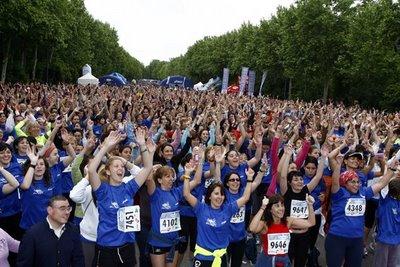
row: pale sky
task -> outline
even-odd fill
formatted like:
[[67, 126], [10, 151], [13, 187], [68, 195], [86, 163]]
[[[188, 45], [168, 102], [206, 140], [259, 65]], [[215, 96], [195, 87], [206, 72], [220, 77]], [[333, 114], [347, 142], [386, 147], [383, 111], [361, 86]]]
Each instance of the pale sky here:
[[96, 19], [108, 23], [117, 30], [120, 45], [133, 56], [147, 66], [153, 59], [166, 60], [185, 54], [188, 47], [207, 36], [218, 36], [238, 28], [245, 22], [249, 22], [254, 25], [258, 25], [261, 19], [269, 19], [276, 11], [279, 5], [286, 7], [295, 2], [291, 0], [250, 0], [242, 1], [220, 0], [96, 0], [85, 0], [85, 5], [89, 13]]

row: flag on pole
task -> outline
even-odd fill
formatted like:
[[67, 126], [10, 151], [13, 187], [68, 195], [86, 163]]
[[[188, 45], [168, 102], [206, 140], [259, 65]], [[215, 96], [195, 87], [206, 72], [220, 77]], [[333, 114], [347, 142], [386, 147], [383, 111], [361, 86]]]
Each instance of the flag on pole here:
[[263, 73], [261, 82], [258, 96], [260, 96], [258, 97], [262, 96], [262, 88], [267, 76], [267, 72], [265, 70]]
[[247, 81], [249, 68], [247, 67], [242, 67], [242, 70], [240, 80], [240, 85], [239, 83], [240, 89], [239, 94], [240, 96], [243, 95], [244, 91]]
[[223, 75], [222, 86], [221, 93], [225, 93], [227, 92], [229, 77], [229, 70], [228, 68], [224, 68], [223, 71]]
[[248, 90], [248, 94], [249, 96], [253, 96], [254, 92], [255, 80], [256, 76], [255, 71], [249, 71], [249, 77]]

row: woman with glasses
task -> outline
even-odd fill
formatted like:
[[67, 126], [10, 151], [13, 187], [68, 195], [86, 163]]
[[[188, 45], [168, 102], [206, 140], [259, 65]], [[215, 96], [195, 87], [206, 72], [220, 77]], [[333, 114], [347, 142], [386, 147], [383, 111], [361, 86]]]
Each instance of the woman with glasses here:
[[[240, 267], [242, 263], [243, 256], [245, 251], [246, 236], [247, 235], [245, 222], [246, 210], [244, 206], [239, 209], [239, 211], [231, 217], [230, 221], [231, 237], [229, 245], [227, 251], [228, 258], [230, 259], [230, 267]], [[245, 189], [241, 184], [240, 178], [237, 173], [234, 172], [227, 175], [224, 180], [225, 190], [227, 201], [228, 203], [236, 201], [241, 197], [242, 197]], [[263, 163], [260, 168], [260, 170], [254, 180], [251, 184], [251, 192], [254, 192], [261, 182], [262, 178], [267, 170], [267, 164]], [[253, 180], [254, 172], [251, 168], [246, 171], [247, 180]]]
[[399, 162], [393, 161], [389, 166], [384, 176], [376, 183], [368, 187], [364, 187], [361, 180], [355, 171], [347, 171], [340, 173], [340, 169], [343, 157], [334, 157], [331, 152], [329, 156], [330, 165], [333, 171], [332, 177], [331, 198], [331, 210], [332, 216], [329, 230], [325, 241], [326, 257], [328, 267], [341, 267], [344, 261], [345, 266], [360, 267], [362, 263], [363, 249], [363, 242], [365, 219], [366, 200], [371, 199], [374, 195], [382, 190], [389, 182], [394, 175], [395, 167]]
[[204, 203], [200, 201], [190, 193], [189, 175], [184, 177], [184, 196], [187, 201], [194, 209], [197, 219], [197, 231], [196, 244], [194, 256], [195, 256], [193, 266], [227, 266], [226, 252], [230, 241], [231, 235], [230, 221], [232, 217], [240, 211], [240, 208], [244, 207], [250, 197], [252, 187], [253, 177], [249, 175], [247, 179], [247, 183], [242, 196], [235, 201], [227, 202], [224, 188], [222, 184], [218, 182], [214, 182], [207, 188]]

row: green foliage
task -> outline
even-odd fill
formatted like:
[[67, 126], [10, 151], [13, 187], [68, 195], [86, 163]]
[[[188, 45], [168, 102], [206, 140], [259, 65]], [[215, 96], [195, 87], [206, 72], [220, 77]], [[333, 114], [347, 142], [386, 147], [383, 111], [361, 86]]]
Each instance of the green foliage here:
[[329, 98], [350, 103], [357, 99], [362, 105], [386, 108], [396, 108], [400, 97], [399, 89], [400, 65], [400, 48], [395, 48], [395, 43], [400, 41], [400, 7], [398, 1], [384, 0], [368, 0], [364, 1], [344, 0], [298, 0], [295, 4], [287, 8], [279, 7], [275, 16], [268, 20], [263, 20], [257, 27], [246, 22], [238, 29], [217, 37], [206, 37], [192, 45], [185, 54], [166, 62], [150, 64], [145, 70], [153, 77], [162, 78], [169, 75], [178, 74], [187, 75], [195, 81], [206, 82], [210, 77], [222, 76], [222, 69], [227, 66], [231, 74], [230, 81], [235, 82], [242, 66], [246, 66], [256, 71], [256, 92], [263, 72], [268, 72], [264, 93], [278, 97], [288, 97], [289, 78], [293, 86], [291, 93], [292, 98], [298, 97], [306, 100], [325, 99]]
[[128, 79], [141, 78], [144, 70], [144, 65], [126, 52], [118, 43], [118, 37], [116, 31], [109, 25], [93, 19], [88, 13], [82, 0], [2, 0], [0, 6], [0, 58], [4, 59], [7, 55], [7, 41], [11, 39], [11, 48], [8, 55], [8, 61], [6, 81], [26, 81], [33, 78], [40, 81], [51, 82], [75, 82], [81, 73], [81, 67], [87, 63], [91, 65], [95, 76], [100, 76], [113, 71], [117, 71], [125, 75]]

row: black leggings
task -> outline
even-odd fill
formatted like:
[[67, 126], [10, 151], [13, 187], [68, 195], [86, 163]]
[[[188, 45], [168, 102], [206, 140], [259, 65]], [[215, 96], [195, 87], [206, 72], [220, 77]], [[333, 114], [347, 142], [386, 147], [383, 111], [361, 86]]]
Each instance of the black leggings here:
[[228, 247], [227, 250], [227, 255], [229, 259], [230, 257], [230, 266], [233, 267], [240, 267], [242, 264], [242, 260], [244, 255], [246, 243], [246, 238], [243, 239], [243, 240], [236, 242], [231, 242]]
[[109, 247], [97, 246], [96, 256], [97, 266], [100, 267], [132, 267], [136, 265], [135, 243], [128, 243], [118, 247]]
[[308, 255], [308, 251], [310, 242], [310, 237], [308, 232], [304, 233], [298, 234], [292, 232], [291, 236], [289, 248], [289, 257], [292, 263], [294, 260], [294, 267], [304, 267], [306, 263]]
[[181, 230], [179, 234], [181, 236], [187, 237], [186, 238], [185, 242], [180, 242], [178, 245], [178, 253], [180, 254], [184, 254], [187, 248], [190, 238], [190, 249], [193, 253], [194, 252], [196, 243], [197, 229], [197, 218], [195, 217], [183, 216], [180, 217], [181, 223]]
[[320, 229], [322, 215], [321, 214], [317, 214], [315, 215], [316, 223], [313, 227], [309, 228], [309, 229], [308, 233], [309, 231], [310, 241], [309, 249], [311, 252], [314, 248], [319, 234], [319, 227]]

